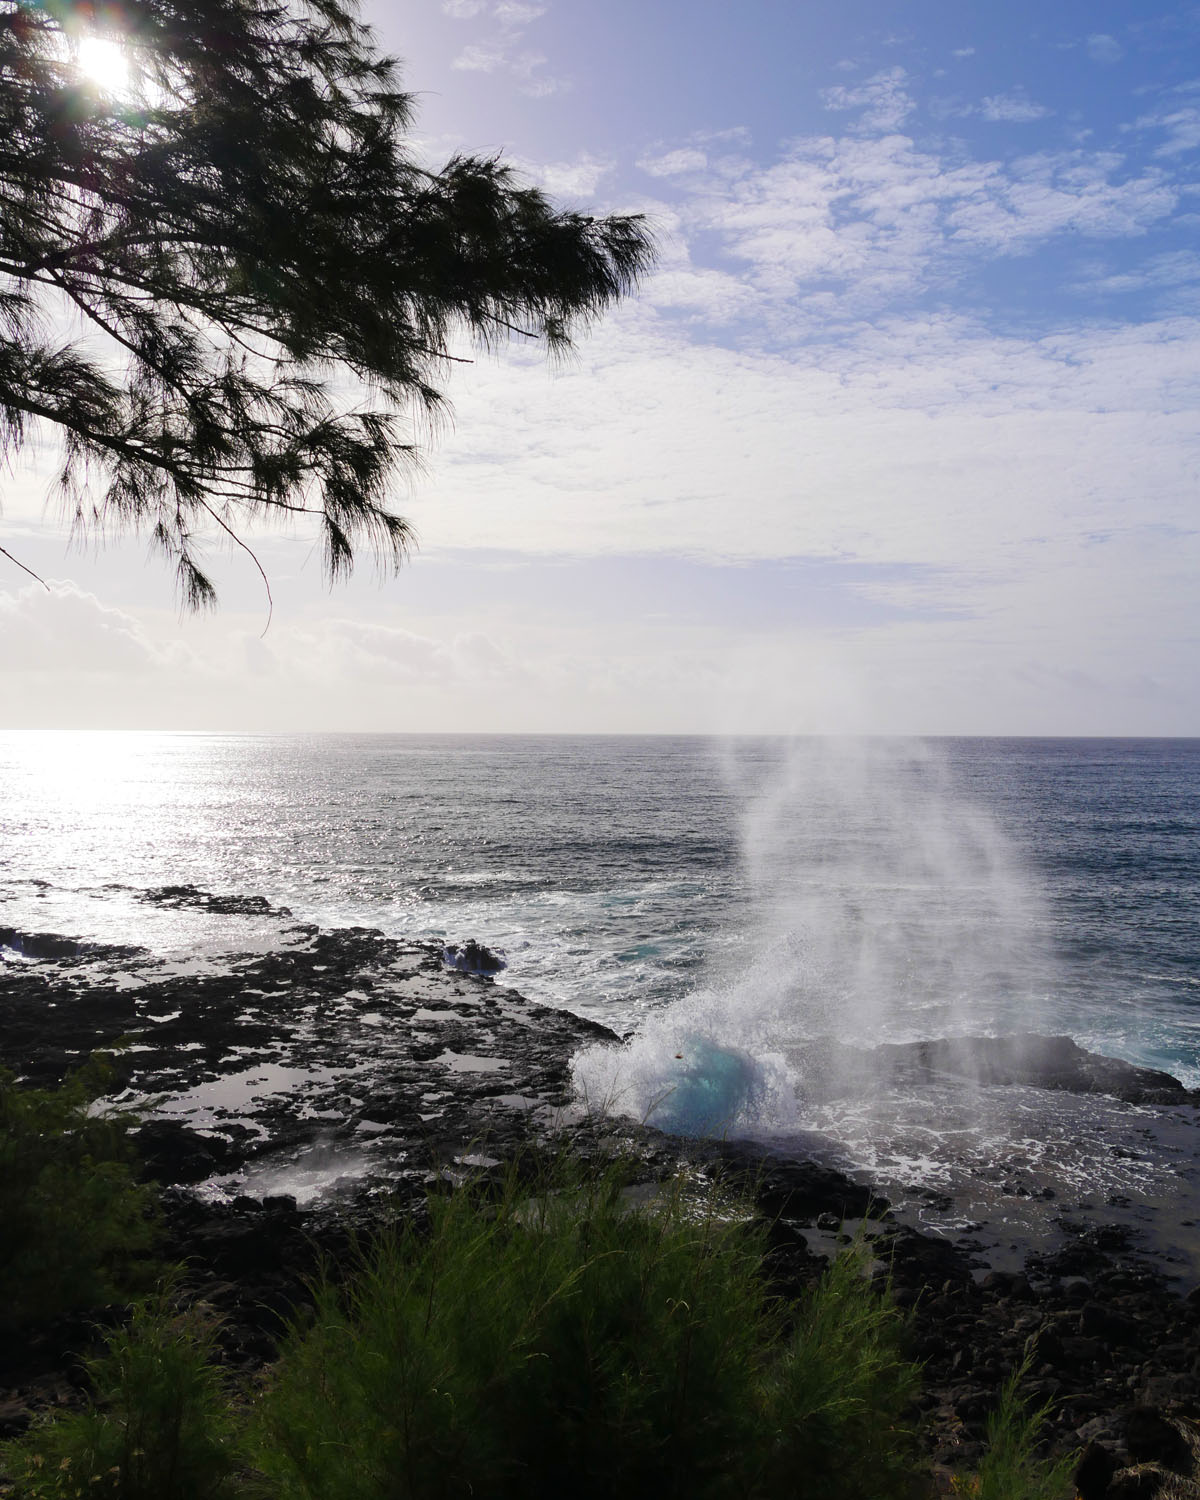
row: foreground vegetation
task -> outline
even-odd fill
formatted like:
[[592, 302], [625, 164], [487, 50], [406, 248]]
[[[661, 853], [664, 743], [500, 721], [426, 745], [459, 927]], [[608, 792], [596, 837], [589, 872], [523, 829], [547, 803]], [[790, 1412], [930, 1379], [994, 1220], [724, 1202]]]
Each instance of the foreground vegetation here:
[[[800, 1302], [779, 1302], [763, 1286], [764, 1232], [744, 1205], [681, 1179], [636, 1211], [624, 1193], [622, 1174], [561, 1163], [533, 1183], [515, 1170], [501, 1187], [481, 1182], [432, 1199], [423, 1222], [400, 1221], [360, 1246], [354, 1267], [330, 1268], [281, 1340], [276, 1363], [252, 1386], [230, 1384], [216, 1357], [215, 1327], [202, 1308], [186, 1305], [172, 1276], [108, 1337], [88, 1366], [92, 1397], [84, 1410], [61, 1414], [0, 1451], [9, 1494], [22, 1498], [111, 1496], [116, 1500], [442, 1500], [445, 1496], [626, 1498], [644, 1494], [742, 1500], [899, 1500], [932, 1492], [920, 1458], [916, 1418], [919, 1370], [905, 1355], [906, 1318], [870, 1277], [867, 1247], [850, 1246]], [[38, 1256], [61, 1269], [78, 1224], [48, 1207], [49, 1182], [64, 1171], [77, 1189], [97, 1147], [86, 1085], [70, 1085], [55, 1114], [45, 1094], [14, 1109], [8, 1084], [6, 1119], [28, 1134], [35, 1114], [45, 1123], [44, 1168], [25, 1172], [21, 1238], [5, 1263], [35, 1273]], [[1034, 1460], [1038, 1420], [1022, 1412], [1015, 1378], [1005, 1390], [985, 1462], [960, 1488], [982, 1500], [1060, 1500], [1068, 1492], [1064, 1470]], [[109, 1252], [122, 1224], [129, 1233], [125, 1269], [139, 1265], [152, 1224], [132, 1178], [105, 1170], [111, 1193], [105, 1254], [86, 1273], [100, 1289], [120, 1259]], [[110, 1120], [108, 1166], [122, 1168], [121, 1125]], [[58, 1269], [39, 1293], [43, 1309], [51, 1282], [67, 1291]]]
[[349, 1497], [562, 1494], [565, 1475], [579, 1500], [615, 1495], [764, 1496], [793, 1492], [797, 1464], [803, 1464], [812, 1496], [867, 1497], [908, 1492], [914, 1457], [905, 1418], [917, 1375], [901, 1354], [902, 1319], [869, 1288], [856, 1256], [846, 1257], [796, 1315], [786, 1335], [762, 1294], [760, 1237], [713, 1197], [696, 1203], [677, 1187], [646, 1213], [628, 1209], [615, 1174], [528, 1194], [515, 1183], [483, 1213], [465, 1192], [435, 1203], [430, 1234], [407, 1230], [374, 1243], [350, 1288], [320, 1287], [312, 1324], [294, 1330], [255, 1416], [258, 1461], [285, 1496]]
[[114, 1070], [110, 1055], [98, 1053], [57, 1088], [37, 1089], [19, 1085], [10, 1074], [0, 1069], [0, 1284], [6, 1291], [0, 1302], [0, 1334], [78, 1308], [86, 1310], [143, 1289], [155, 1278], [149, 1259], [157, 1238], [154, 1194], [136, 1181], [129, 1115], [96, 1109], [96, 1102], [114, 1086]]

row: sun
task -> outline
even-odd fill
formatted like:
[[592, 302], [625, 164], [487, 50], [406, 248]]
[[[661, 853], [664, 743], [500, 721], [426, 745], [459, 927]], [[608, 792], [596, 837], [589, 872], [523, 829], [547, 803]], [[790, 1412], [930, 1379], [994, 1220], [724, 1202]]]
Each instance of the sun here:
[[76, 63], [91, 82], [107, 93], [120, 93], [128, 88], [130, 80], [129, 63], [125, 50], [120, 43], [110, 38], [92, 35], [83, 37], [78, 44]]

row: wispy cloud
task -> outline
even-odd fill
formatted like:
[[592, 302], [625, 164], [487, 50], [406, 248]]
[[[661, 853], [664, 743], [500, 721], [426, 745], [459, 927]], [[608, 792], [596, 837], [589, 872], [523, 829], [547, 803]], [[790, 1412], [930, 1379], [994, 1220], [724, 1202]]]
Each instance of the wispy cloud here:
[[465, 371], [457, 405], [461, 419], [442, 461], [447, 480], [421, 508], [422, 531], [444, 543], [599, 553], [646, 551], [726, 557], [841, 556], [1017, 576], [1037, 538], [1075, 537], [1081, 529], [1156, 524], [1194, 530], [1193, 473], [1200, 447], [1191, 412], [1200, 395], [1200, 327], [1187, 318], [1139, 327], [1062, 331], [1039, 339], [989, 334], [967, 319], [932, 315], [885, 318], [841, 342], [811, 343], [788, 354], [697, 343], [643, 305], [596, 335], [581, 366], [547, 385], [533, 363]]
[[467, 44], [453, 60], [452, 66], [459, 71], [508, 74], [516, 80], [519, 92], [531, 97], [545, 97], [568, 90], [570, 81], [547, 71], [548, 59], [543, 53], [528, 49], [524, 44], [524, 30], [545, 13], [547, 6], [527, 0], [443, 0], [442, 10], [455, 19], [467, 21], [485, 18], [489, 24], [488, 34], [484, 39]]
[[[1134, 130], [1152, 130], [1164, 132], [1166, 138], [1157, 148], [1155, 154], [1160, 157], [1174, 157], [1200, 148], [1200, 106], [1190, 103], [1178, 104], [1171, 100], [1164, 100], [1159, 107], [1139, 117], [1134, 126]], [[1191, 92], [1196, 86], [1190, 84], [1186, 90], [1178, 89], [1173, 93]]]
[[657, 272], [647, 290], [647, 298], [657, 310], [680, 313], [697, 322], [723, 326], [751, 317], [758, 311], [759, 298], [743, 279], [724, 271], [687, 264], [668, 266]]
[[637, 166], [649, 175], [655, 177], [672, 177], [704, 170], [708, 165], [708, 156], [706, 152], [698, 149], [685, 147], [657, 154], [646, 154], [638, 159]]
[[[692, 149], [658, 153], [643, 164], [656, 174], [677, 215], [681, 233], [716, 247], [737, 266], [747, 291], [771, 337], [786, 340], [835, 320], [868, 316], [921, 296], [934, 284], [943, 286], [980, 260], [1026, 253], [1065, 235], [1100, 239], [1135, 237], [1168, 220], [1179, 204], [1179, 187], [1162, 167], [1135, 169], [1118, 153], [1065, 149], [1026, 155], [1007, 162], [922, 150], [909, 137], [887, 131], [872, 136], [814, 137], [792, 142], [774, 164], [749, 164], [731, 175], [720, 175]], [[708, 301], [713, 284], [675, 275], [669, 286], [674, 306], [691, 289]]]
[[318, 678], [370, 680], [382, 683], [422, 683], [459, 687], [499, 674], [510, 678], [520, 675], [510, 657], [494, 639], [473, 631], [442, 636], [429, 635], [401, 627], [360, 619], [343, 618], [326, 621], [317, 637], [300, 628], [291, 633], [298, 638], [288, 642], [309, 673]]
[[530, 3], [519, 3], [519, 0], [502, 0], [493, 7], [493, 15], [503, 25], [514, 28], [525, 26], [545, 13], [547, 6]]
[[672, 143], [656, 142], [644, 149], [635, 161], [638, 169], [652, 177], [665, 179], [696, 178], [698, 174], [707, 174], [714, 180], [731, 181], [754, 169], [754, 161], [745, 153], [752, 143], [751, 132], [745, 126], [735, 126], [717, 130], [693, 131], [685, 141]]
[[1093, 33], [1087, 37], [1085, 45], [1088, 56], [1094, 61], [1104, 64], [1114, 64], [1124, 57], [1124, 47], [1112, 36], [1105, 33]]
[[832, 111], [863, 111], [852, 128], [861, 133], [898, 130], [915, 108], [915, 102], [907, 90], [908, 74], [903, 67], [897, 66], [880, 72], [858, 86], [835, 85], [821, 91], [822, 102]]
[[1091, 274], [1081, 278], [1070, 288], [1077, 293], [1109, 295], [1135, 292], [1168, 290], [1200, 282], [1200, 253], [1185, 250], [1153, 256], [1136, 269], [1119, 272], [1108, 272], [1102, 268], [1095, 268]]
[[531, 164], [526, 168], [540, 186], [555, 198], [588, 199], [593, 198], [601, 184], [613, 171], [616, 164], [612, 158], [601, 158], [585, 152], [574, 160], [536, 165]]
[[1025, 123], [1044, 118], [1053, 113], [1050, 109], [1030, 99], [1023, 90], [1018, 89], [1007, 93], [984, 97], [980, 106], [980, 114], [986, 120], [996, 122]]
[[454, 59], [452, 65], [455, 69], [467, 71], [491, 72], [507, 64], [508, 57], [504, 49], [495, 45], [469, 44]]
[[947, 218], [953, 241], [985, 247], [1005, 254], [1026, 252], [1033, 245], [1066, 233], [1101, 238], [1139, 235], [1171, 216], [1179, 201], [1179, 190], [1163, 173], [1152, 168], [1124, 176], [1125, 160], [1118, 154], [1076, 150], [1042, 153], [1017, 160], [1008, 172], [997, 175], [986, 194], [955, 206]]

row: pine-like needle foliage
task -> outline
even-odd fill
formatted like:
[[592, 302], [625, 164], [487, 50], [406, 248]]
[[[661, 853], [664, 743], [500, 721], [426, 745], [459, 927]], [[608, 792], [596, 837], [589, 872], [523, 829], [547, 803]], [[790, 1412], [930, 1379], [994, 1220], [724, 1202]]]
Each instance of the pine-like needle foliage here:
[[[346, 0], [0, 0], [0, 453], [15, 453], [39, 425], [50, 424], [64, 437], [60, 487], [81, 530], [142, 530], [174, 561], [184, 603], [197, 608], [216, 598], [196, 551], [203, 532], [239, 536], [251, 518], [315, 515], [331, 579], [345, 573], [363, 544], [389, 566], [400, 563], [412, 539], [408, 525], [387, 503], [397, 468], [416, 457], [410, 421], [437, 411], [456, 336], [490, 346], [516, 333], [555, 351], [635, 284], [653, 252], [639, 217], [595, 218], [558, 209], [497, 158], [457, 156], [438, 172], [423, 168], [408, 145], [412, 100]], [[97, 37], [119, 44], [128, 83], [106, 88], [84, 65]]]

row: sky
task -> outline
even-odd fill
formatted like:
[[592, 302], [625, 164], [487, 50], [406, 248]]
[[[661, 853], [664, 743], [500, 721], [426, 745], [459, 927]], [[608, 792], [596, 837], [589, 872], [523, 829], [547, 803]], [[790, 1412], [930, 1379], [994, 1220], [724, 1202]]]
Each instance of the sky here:
[[398, 578], [380, 583], [368, 563], [331, 593], [308, 535], [255, 535], [276, 601], [269, 630], [260, 582], [244, 558], [214, 549], [221, 612], [181, 620], [169, 569], [136, 537], [81, 553], [44, 501], [54, 464], [48, 441], [0, 479], [0, 542], [54, 584], [49, 594], [0, 558], [0, 727], [399, 731], [1200, 735], [1200, 431], [1200, 6], [1137, 3], [971, 4], [730, 0], [417, 0], [403, 6], [375, 1], [365, 11], [417, 99], [415, 150], [437, 161], [460, 149], [501, 153], [566, 206], [648, 215], [661, 258], [640, 292], [580, 339], [574, 358], [553, 368], [526, 347], [477, 357], [449, 380], [452, 420], [430, 443], [424, 471], [395, 495], [421, 546]]

